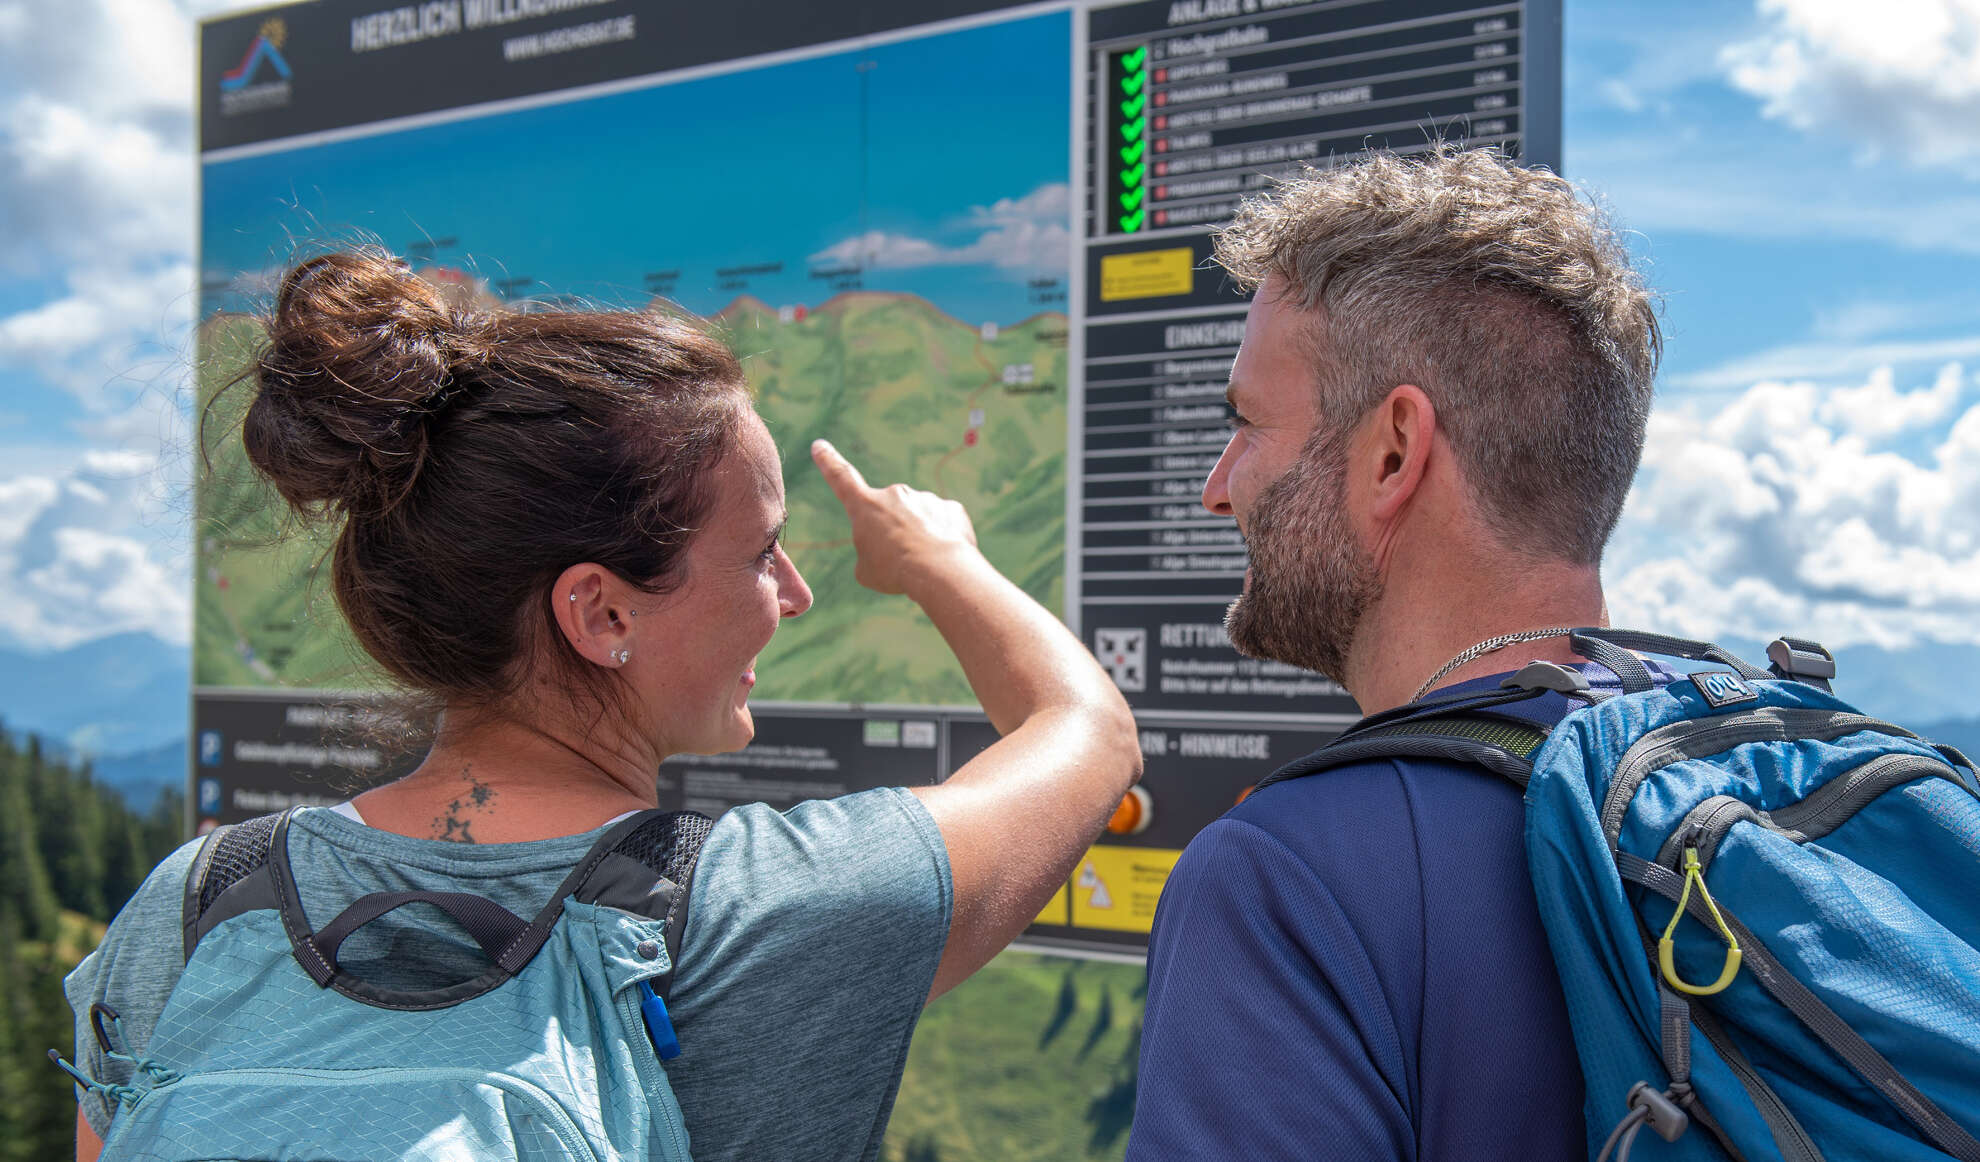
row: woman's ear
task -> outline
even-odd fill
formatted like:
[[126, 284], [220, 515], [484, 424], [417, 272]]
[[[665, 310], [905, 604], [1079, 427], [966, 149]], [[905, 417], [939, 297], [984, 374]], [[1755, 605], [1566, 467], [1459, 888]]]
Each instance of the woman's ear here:
[[553, 618], [566, 641], [582, 658], [612, 669], [625, 663], [634, 615], [629, 600], [631, 588], [605, 568], [592, 562], [567, 567], [554, 584], [550, 596]]

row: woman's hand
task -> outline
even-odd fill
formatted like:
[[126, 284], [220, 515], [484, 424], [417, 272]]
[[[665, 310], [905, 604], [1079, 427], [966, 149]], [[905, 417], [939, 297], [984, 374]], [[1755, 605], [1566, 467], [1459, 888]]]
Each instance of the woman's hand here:
[[924, 572], [959, 552], [974, 553], [977, 542], [969, 516], [960, 503], [898, 483], [880, 489], [870, 488], [859, 471], [826, 440], [818, 439], [811, 446], [812, 458], [850, 517], [857, 560], [855, 579], [865, 587], [887, 594], [907, 594]]

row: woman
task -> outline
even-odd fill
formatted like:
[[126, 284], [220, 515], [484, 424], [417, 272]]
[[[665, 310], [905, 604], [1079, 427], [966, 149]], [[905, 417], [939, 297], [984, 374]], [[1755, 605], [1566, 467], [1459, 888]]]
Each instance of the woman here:
[[[337, 809], [298, 812], [287, 851], [312, 926], [368, 892], [471, 891], [532, 916], [608, 823], [656, 804], [655, 769], [670, 754], [736, 751], [753, 738], [748, 700], [757, 658], [783, 618], [802, 615], [812, 596], [778, 540], [786, 516], [779, 458], [730, 352], [695, 328], [646, 313], [462, 313], [392, 259], [344, 252], [300, 265], [281, 287], [242, 433], [252, 463], [296, 510], [341, 522], [333, 559], [334, 593], [360, 644], [403, 687], [441, 707], [436, 742], [415, 772]], [[898, 484], [878, 491], [822, 440], [812, 456], [851, 518], [861, 584], [916, 601], [950, 644], [1001, 739], [939, 786], [874, 790], [777, 813], [757, 804], [724, 815], [703, 847], [672, 993], [673, 1020], [687, 1052], [666, 1068], [699, 1159], [874, 1158], [919, 1007], [966, 978], [1018, 934], [1060, 885], [1140, 770], [1133, 720], [1110, 681], [1062, 625], [985, 562], [962, 507]], [[84, 1071], [121, 1080], [89, 1030], [90, 1004], [109, 1002], [140, 1049], [181, 970], [179, 907], [195, 843], [162, 863], [68, 984]], [[400, 956], [414, 922], [392, 912], [346, 941], [342, 962], [391, 985], [434, 985], [435, 958]], [[78, 1121], [79, 1157], [94, 1158], [113, 1112], [92, 1092]], [[486, 965], [468, 940], [454, 941], [457, 978]]]

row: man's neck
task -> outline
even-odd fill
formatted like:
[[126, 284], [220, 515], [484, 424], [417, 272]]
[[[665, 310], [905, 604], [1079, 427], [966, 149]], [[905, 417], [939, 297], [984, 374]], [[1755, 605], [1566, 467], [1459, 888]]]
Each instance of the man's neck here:
[[[1438, 670], [1475, 646], [1499, 636], [1543, 629], [1607, 625], [1607, 613], [1597, 567], [1544, 563], [1488, 572], [1481, 569], [1452, 570], [1441, 576], [1393, 576], [1382, 598], [1368, 609], [1355, 636], [1345, 684], [1365, 715], [1409, 703]], [[1577, 660], [1564, 635], [1515, 644], [1482, 654], [1437, 678], [1432, 690], [1495, 673], [1518, 669], [1532, 659], [1565, 663]]]

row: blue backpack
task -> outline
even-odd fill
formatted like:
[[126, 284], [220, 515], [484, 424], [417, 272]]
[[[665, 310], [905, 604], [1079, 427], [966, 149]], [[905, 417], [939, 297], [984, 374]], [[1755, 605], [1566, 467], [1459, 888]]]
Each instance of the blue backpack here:
[[[1832, 695], [1833, 658], [1817, 644], [1777, 639], [1764, 672], [1711, 645], [1647, 634], [1584, 628], [1570, 636], [1576, 652], [1618, 674], [1622, 695], [1593, 691], [1580, 671], [1536, 661], [1494, 691], [1424, 700], [1364, 719], [1328, 746], [1274, 774], [1267, 783], [1374, 758], [1437, 758], [1480, 765], [1525, 787], [1527, 859], [1586, 1081], [1584, 1110], [1596, 1162], [1627, 1158], [1646, 1124], [1659, 1138], [1638, 1151], [1656, 1159], [1711, 1160], [1980, 1159], [1980, 780], [1964, 755], [1867, 716]], [[1632, 650], [1723, 665], [1659, 688]], [[1564, 697], [1577, 707], [1549, 728], [1539, 700]]]
[[[319, 1162], [336, 1159], [520, 1162], [688, 1162], [687, 1132], [661, 1062], [680, 1051], [665, 1007], [695, 862], [711, 824], [700, 814], [648, 811], [609, 827], [534, 920], [524, 920], [484, 897], [463, 893], [389, 892], [366, 895], [315, 932], [306, 926], [285, 851], [290, 815], [266, 816], [211, 833], [188, 877], [183, 920], [187, 963], [141, 1056], [128, 1056], [115, 1011], [97, 1004], [90, 1019], [104, 1050], [137, 1068], [132, 1085], [107, 1086], [76, 1073], [78, 1081], [121, 1102], [101, 1157], [167, 1162], [222, 1158]], [[339, 966], [338, 949], [360, 926], [414, 902], [438, 907], [481, 946], [490, 964], [478, 977], [439, 989], [401, 990], [358, 979]]]

